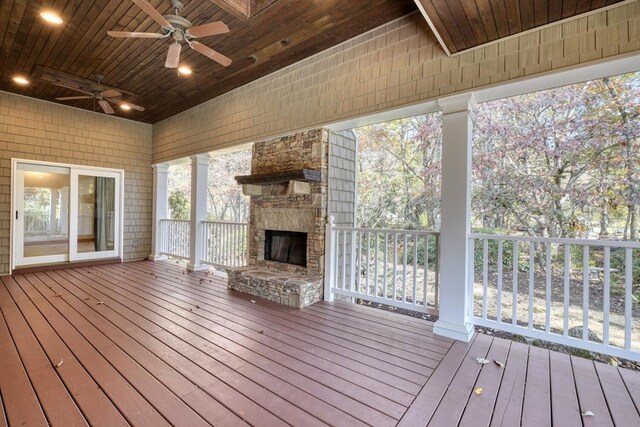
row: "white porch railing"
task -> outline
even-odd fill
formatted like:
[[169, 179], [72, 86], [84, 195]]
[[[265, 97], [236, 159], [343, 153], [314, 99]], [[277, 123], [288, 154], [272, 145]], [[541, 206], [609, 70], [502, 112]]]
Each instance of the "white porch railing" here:
[[439, 232], [383, 229], [370, 229], [335, 226], [331, 217], [327, 227], [326, 244], [327, 250], [325, 264], [325, 299], [332, 300], [335, 295], [346, 296], [432, 314], [437, 314], [438, 308], [439, 272], [438, 268], [439, 248]]
[[204, 221], [204, 242], [205, 246], [203, 263], [216, 266], [221, 266], [234, 267], [246, 265], [247, 253], [247, 235], [248, 223], [220, 222]]
[[637, 298], [633, 295], [634, 265], [640, 264], [640, 242], [633, 242], [470, 234], [474, 277], [470, 287], [474, 323], [478, 325], [629, 359], [640, 360], [640, 309]]
[[160, 234], [161, 254], [184, 259], [189, 259], [190, 253], [190, 220], [178, 220], [162, 219], [160, 222]]

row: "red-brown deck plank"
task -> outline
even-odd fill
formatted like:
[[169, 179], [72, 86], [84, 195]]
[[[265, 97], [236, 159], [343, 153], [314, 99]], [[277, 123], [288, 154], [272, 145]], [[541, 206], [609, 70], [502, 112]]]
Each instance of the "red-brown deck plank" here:
[[[26, 422], [30, 425], [131, 424], [215, 425], [232, 426], [251, 425], [421, 426], [604, 425], [639, 425], [640, 374], [480, 334], [468, 345], [434, 335], [431, 322], [343, 302], [321, 303], [301, 311], [226, 290], [224, 279], [216, 274], [183, 273], [182, 267], [168, 263], [140, 262], [105, 266], [84, 267], [1, 278], [0, 293], [0, 427]], [[477, 356], [505, 362], [505, 367], [477, 363]], [[595, 417], [580, 417], [582, 410], [592, 411]], [[57, 359], [65, 359], [61, 368], [52, 367]], [[484, 389], [480, 395], [473, 393], [476, 386]]]
[[640, 426], [640, 416], [619, 373], [618, 368], [598, 362], [595, 366], [611, 415], [616, 426]]
[[503, 426], [513, 426], [520, 425], [522, 412], [522, 406], [525, 388], [529, 347], [520, 343], [514, 342], [511, 343], [508, 357], [494, 408], [490, 426], [494, 427]]
[[555, 352], [550, 352], [551, 395], [552, 421], [554, 425], [560, 425], [569, 427], [574, 426], [582, 426], [581, 416], [570, 357], [569, 355]]
[[637, 411], [640, 412], [640, 374], [636, 372], [626, 369], [619, 369], [620, 374], [631, 397], [635, 405]]
[[6, 405], [6, 417], [14, 425], [44, 426], [48, 426], [47, 421], [21, 361], [17, 350], [12, 341], [3, 316], [0, 316], [0, 358], [0, 393], [2, 393], [3, 404]]
[[531, 347], [529, 351], [529, 359], [527, 369], [527, 374], [521, 424], [524, 427], [542, 427], [551, 425], [551, 401], [549, 363], [549, 351], [541, 348]]
[[476, 338], [465, 359], [460, 366], [447, 391], [440, 402], [435, 412], [428, 425], [435, 426], [439, 426], [458, 425], [467, 403], [474, 393], [477, 378], [483, 365], [477, 362], [477, 358], [486, 358], [493, 339], [487, 335], [479, 334]]
[[[195, 292], [184, 292], [198, 301], [204, 301], [205, 305], [215, 309], [221, 316], [242, 324], [244, 319], [256, 321], [259, 330], [269, 334], [270, 329], [287, 337], [284, 341], [291, 344], [291, 337], [296, 338], [307, 346], [311, 343], [312, 353], [319, 354], [317, 348], [328, 350], [325, 354], [333, 354], [350, 362], [347, 368], [359, 371], [353, 367], [353, 363], [358, 363], [361, 369], [369, 370], [365, 375], [375, 377], [379, 380], [398, 388], [403, 389], [411, 386], [410, 392], [417, 392], [416, 388], [408, 384], [407, 381], [420, 386], [427, 380], [427, 375], [431, 370], [424, 370], [423, 375], [417, 374], [416, 370], [424, 369], [410, 361], [394, 356], [372, 347], [366, 348], [349, 340], [347, 334], [343, 337], [332, 335], [316, 329], [310, 329], [315, 325], [302, 322], [291, 319], [290, 312], [275, 311], [258, 304], [251, 304], [247, 301], [242, 301], [243, 305], [236, 304], [232, 306], [223, 298], [197, 289]], [[214, 306], [206, 302], [215, 302]], [[259, 316], [254, 316], [255, 312], [259, 312]], [[190, 298], [184, 301], [194, 301]], [[250, 321], [247, 326], [251, 327]], [[223, 296], [228, 299], [228, 295]]]
[[[49, 368], [63, 360], [63, 364], [55, 369], [70, 394], [90, 424], [97, 425], [105, 424], [116, 425], [128, 425], [127, 421], [104, 392], [50, 327], [40, 313], [32, 309], [21, 308], [22, 315], [28, 320], [29, 328], [37, 339], [49, 362]], [[4, 286], [0, 286], [0, 308], [6, 316], [10, 316], [14, 313], [18, 313], [18, 309], [8, 291], [9, 287], [15, 290], [18, 286], [14, 279], [9, 277], [2, 277]], [[31, 357], [36, 354], [35, 349], [33, 347], [24, 349]], [[18, 330], [21, 334], [29, 334], [28, 330], [23, 328]], [[19, 317], [15, 325], [19, 328]]]
[[[47, 317], [40, 311], [19, 286], [10, 286], [9, 291], [23, 313], [28, 317], [38, 320], [43, 336], [56, 339], [56, 349], [49, 354], [52, 360], [63, 359], [63, 364], [57, 368], [58, 373], [73, 368], [78, 365], [84, 367], [98, 385], [109, 397], [131, 424], [153, 423], [158, 426], [170, 425], [155, 408], [128, 383], [78, 332], [74, 330], [71, 324], [59, 314], [49, 311]], [[22, 284], [27, 279], [17, 275], [15, 281]], [[57, 351], [59, 355], [51, 357]]]
[[594, 365], [592, 361], [576, 357], [571, 357], [574, 374], [580, 407], [581, 412], [589, 411], [596, 416], [582, 417], [584, 427], [606, 427], [614, 425], [603, 393], [600, 384]]
[[[367, 346], [373, 350], [380, 349], [386, 354], [384, 358], [407, 368], [419, 374], [424, 372], [424, 366], [435, 368], [442, 358], [441, 354], [428, 349], [418, 350], [405, 342], [400, 341], [389, 344], [392, 340], [386, 337], [394, 334], [381, 332], [378, 336], [377, 332], [369, 333], [361, 331], [354, 327], [346, 327], [343, 323], [329, 319], [321, 319], [308, 314], [309, 310], [293, 310], [287, 307], [276, 307], [271, 303], [266, 303], [270, 312], [275, 315], [295, 320], [299, 325], [324, 332], [335, 337], [341, 337], [352, 341], [361, 346]], [[177, 281], [197, 286], [199, 279], [193, 274], [186, 274], [176, 277]], [[252, 307], [252, 311], [261, 309], [249, 303], [250, 298], [242, 294], [238, 294], [239, 304]], [[99, 275], [105, 270], [111, 275], [111, 270], [96, 267], [93, 271]], [[354, 319], [351, 323], [358, 324]], [[224, 297], [229, 298], [227, 292]]]
[[[260, 365], [266, 373], [274, 371], [281, 375], [286, 375], [288, 371], [268, 360], [283, 360], [291, 369], [294, 367], [319, 381], [325, 374], [317, 369], [283, 354], [277, 354], [265, 346], [245, 340], [243, 347], [238, 344], [244, 338], [231, 329], [233, 325], [226, 328], [203, 319], [201, 315], [187, 309], [175, 307], [158, 296], [153, 296], [138, 289], [134, 286], [127, 286], [114, 282], [103, 282], [110, 284], [112, 288], [109, 292], [116, 292], [116, 287], [123, 296], [140, 305], [137, 309], [139, 314], [150, 312], [163, 315], [166, 320], [172, 320], [167, 325], [168, 330], [153, 334], [165, 342], [170, 342], [172, 347], [180, 346], [180, 339], [190, 344], [194, 348], [183, 347], [191, 359], [202, 360], [203, 355], [199, 354], [197, 350], [203, 350], [208, 354], [216, 354], [216, 359], [230, 368], [229, 375], [234, 375], [245, 362], [236, 357], [234, 353], [245, 354], [249, 362]], [[338, 382], [346, 389], [345, 396], [365, 396], [358, 400], [371, 399], [389, 411], [396, 411], [398, 418], [404, 411], [404, 407], [398, 406], [371, 393], [365, 389], [355, 389], [351, 383], [343, 382], [338, 378], [326, 376], [326, 385], [332, 380], [334, 388]], [[303, 392], [292, 393], [288, 384], [278, 382], [278, 378], [274, 376], [268, 381], [262, 381], [261, 385], [270, 389], [278, 395], [285, 395], [296, 400], [298, 405], [325, 417], [331, 414], [330, 410], [318, 413], [318, 405], [322, 410], [322, 405], [306, 404], [299, 399], [307, 398]], [[384, 413], [376, 415], [372, 407], [361, 410], [360, 415], [382, 423], [386, 421]], [[291, 422], [299, 424], [306, 420], [294, 418], [299, 407], [293, 406], [286, 412]], [[305, 381], [304, 377], [300, 377], [295, 385], [314, 391], [299, 381]], [[261, 334], [255, 332], [251, 338], [257, 341], [266, 338]], [[358, 410], [357, 402], [352, 402], [350, 408], [353, 413]], [[102, 277], [92, 279], [98, 282], [105, 281]], [[342, 405], [337, 400], [335, 404]], [[254, 351], [247, 353], [247, 349]], [[349, 401], [346, 397], [342, 401]], [[387, 422], [393, 422], [389, 418]], [[307, 420], [306, 424], [312, 422]]]
[[482, 392], [480, 395], [473, 393], [465, 409], [461, 420], [459, 426], [478, 427], [489, 426], [492, 416], [495, 404], [504, 372], [504, 368], [497, 365], [494, 361], [506, 364], [510, 345], [509, 341], [498, 339], [494, 339], [486, 359], [491, 361], [481, 366], [481, 371], [476, 382], [475, 387], [482, 388]]
[[454, 343], [438, 368], [429, 379], [423, 388], [398, 424], [398, 426], [407, 427], [421, 425], [425, 425], [431, 418], [442, 398], [446, 392], [449, 385], [466, 357], [473, 343], [467, 344], [460, 342]]

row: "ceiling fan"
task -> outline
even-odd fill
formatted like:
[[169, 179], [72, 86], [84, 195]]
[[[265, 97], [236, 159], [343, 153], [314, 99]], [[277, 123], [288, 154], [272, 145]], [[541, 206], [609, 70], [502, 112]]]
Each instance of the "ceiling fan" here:
[[182, 41], [186, 42], [191, 48], [226, 67], [232, 63], [231, 59], [195, 40], [197, 38], [222, 34], [229, 32], [227, 25], [220, 21], [194, 26], [185, 18], [179, 16], [184, 6], [180, 0], [171, 0], [175, 15], [162, 15], [146, 0], [131, 0], [163, 28], [161, 33], [110, 31], [106, 33], [112, 37], [133, 38], [155, 38], [159, 39], [172, 38], [172, 43], [169, 48], [165, 64], [166, 68], [177, 68], [179, 63]]
[[116, 98], [120, 98], [124, 95], [117, 90], [110, 88], [105, 88], [101, 86], [101, 82], [105, 76], [99, 75], [96, 75], [96, 79], [98, 86], [88, 89], [84, 89], [67, 85], [57, 84], [59, 85], [86, 94], [82, 96], [77, 96], [57, 97], [56, 100], [63, 101], [87, 99], [94, 99], [94, 108], [96, 100], [105, 113], [110, 115], [115, 113], [110, 103], [116, 103], [125, 109], [133, 109], [139, 111], [145, 111], [143, 107]]

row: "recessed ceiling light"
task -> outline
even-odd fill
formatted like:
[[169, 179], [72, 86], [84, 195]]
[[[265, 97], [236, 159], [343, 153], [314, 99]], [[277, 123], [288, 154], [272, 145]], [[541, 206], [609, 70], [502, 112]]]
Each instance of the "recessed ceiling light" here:
[[13, 81], [18, 84], [23, 85], [27, 85], [31, 82], [26, 78], [18, 75], [13, 77]]
[[185, 75], [187, 76], [192, 74], [192, 70], [189, 67], [185, 66], [180, 66], [178, 69], [179, 76], [180, 75]]
[[40, 16], [47, 22], [55, 25], [59, 25], [63, 23], [63, 20], [55, 13], [51, 11], [41, 11]]
[[120, 108], [125, 111], [128, 111], [132, 109], [130, 105], [123, 103], [121, 105], [120, 103]]

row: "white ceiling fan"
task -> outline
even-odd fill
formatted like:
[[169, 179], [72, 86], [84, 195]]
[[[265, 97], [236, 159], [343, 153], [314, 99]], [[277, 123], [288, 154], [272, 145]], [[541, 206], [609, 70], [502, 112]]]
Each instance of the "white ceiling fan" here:
[[94, 111], [95, 109], [95, 100], [99, 104], [101, 108], [105, 113], [110, 115], [115, 113], [109, 102], [119, 104], [121, 108], [132, 109], [139, 111], [145, 111], [143, 107], [117, 99], [124, 95], [120, 92], [111, 88], [101, 88], [101, 82], [104, 77], [98, 74], [96, 78], [98, 85], [95, 89], [87, 90], [77, 88], [72, 86], [59, 84], [58, 85], [84, 93], [86, 95], [80, 96], [57, 97], [56, 100], [63, 101], [87, 99], [94, 99]]
[[117, 31], [107, 31], [108, 35], [113, 37], [132, 38], [156, 38], [160, 39], [171, 38], [172, 42], [169, 48], [165, 64], [166, 68], [177, 68], [179, 63], [182, 44], [183, 40], [193, 49], [226, 67], [232, 63], [231, 59], [195, 40], [197, 38], [222, 34], [229, 32], [227, 25], [220, 21], [194, 26], [189, 21], [179, 15], [184, 6], [180, 0], [170, 0], [176, 15], [162, 15], [146, 0], [131, 0], [162, 27], [162, 33], [129, 32]]

